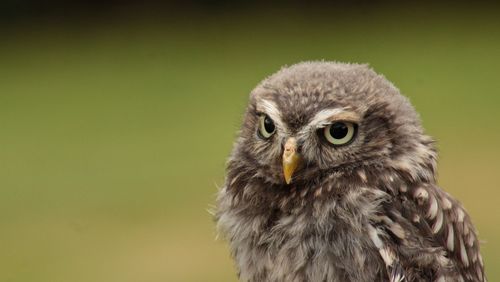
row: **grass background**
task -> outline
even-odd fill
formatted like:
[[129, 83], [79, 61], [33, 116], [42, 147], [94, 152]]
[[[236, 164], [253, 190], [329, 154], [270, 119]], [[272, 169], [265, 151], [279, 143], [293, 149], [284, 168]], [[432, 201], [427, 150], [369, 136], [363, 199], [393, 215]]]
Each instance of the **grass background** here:
[[214, 201], [217, 185], [223, 184], [224, 164], [239, 125], [249, 92], [261, 79], [287, 64], [320, 59], [368, 63], [396, 84], [411, 100], [420, 113], [428, 133], [437, 139], [440, 151], [439, 174], [440, 185], [463, 202], [473, 219], [484, 242], [482, 249], [490, 281], [500, 280], [500, 271], [495, 266], [500, 258], [500, 222], [497, 207], [499, 195], [500, 95], [500, 24], [496, 9], [489, 7], [462, 8], [413, 6], [396, 9], [386, 5], [381, 8], [334, 10], [255, 9], [243, 12], [197, 13], [166, 17], [126, 16], [84, 21], [21, 21], [2, 29], [0, 49], [0, 281], [75, 281], [236, 281], [235, 272], [224, 242], [216, 241], [213, 223], [207, 210]]

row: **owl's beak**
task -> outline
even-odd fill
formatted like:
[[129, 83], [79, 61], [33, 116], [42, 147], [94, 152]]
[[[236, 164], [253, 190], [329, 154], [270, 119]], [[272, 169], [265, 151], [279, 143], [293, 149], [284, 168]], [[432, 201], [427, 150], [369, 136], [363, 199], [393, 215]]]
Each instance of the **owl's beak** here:
[[284, 147], [283, 160], [283, 171], [286, 184], [290, 184], [294, 171], [295, 171], [300, 163], [301, 159], [299, 154], [297, 152], [297, 142], [295, 138], [289, 138], [286, 142]]

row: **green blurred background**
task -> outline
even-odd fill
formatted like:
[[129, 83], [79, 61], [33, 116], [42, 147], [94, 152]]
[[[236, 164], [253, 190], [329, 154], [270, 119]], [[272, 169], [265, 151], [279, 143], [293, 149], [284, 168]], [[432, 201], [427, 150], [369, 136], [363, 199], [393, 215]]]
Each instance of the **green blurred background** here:
[[320, 59], [368, 63], [396, 84], [411, 100], [420, 113], [428, 133], [437, 139], [440, 151], [439, 184], [462, 201], [479, 229], [489, 281], [500, 281], [500, 271], [496, 266], [500, 257], [500, 220], [497, 205], [500, 194], [500, 92], [500, 20], [496, 6], [478, 2], [473, 6], [452, 2], [439, 4], [359, 1], [355, 2], [306, 4], [299, 2], [279, 2], [169, 1], [160, 5], [154, 2], [112, 1], [63, 3], [65, 2], [0, 1], [0, 281], [74, 282], [85, 281], [235, 281], [235, 271], [225, 243], [217, 239], [209, 210], [218, 187], [223, 183], [224, 167], [239, 125], [249, 92], [261, 79], [287, 64]]

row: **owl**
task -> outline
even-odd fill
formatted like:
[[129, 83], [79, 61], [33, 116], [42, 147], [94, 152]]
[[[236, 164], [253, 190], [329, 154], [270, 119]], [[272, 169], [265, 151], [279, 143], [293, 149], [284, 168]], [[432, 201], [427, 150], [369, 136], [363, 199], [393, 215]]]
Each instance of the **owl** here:
[[486, 281], [477, 234], [469, 216], [461, 204], [436, 184], [436, 168], [437, 154], [433, 139], [424, 133], [419, 117], [407, 98], [403, 96], [394, 85], [365, 65], [321, 61], [301, 63], [282, 69], [264, 80], [252, 91], [239, 134], [228, 162], [224, 186], [218, 191], [215, 215], [218, 231], [228, 241], [240, 281]]

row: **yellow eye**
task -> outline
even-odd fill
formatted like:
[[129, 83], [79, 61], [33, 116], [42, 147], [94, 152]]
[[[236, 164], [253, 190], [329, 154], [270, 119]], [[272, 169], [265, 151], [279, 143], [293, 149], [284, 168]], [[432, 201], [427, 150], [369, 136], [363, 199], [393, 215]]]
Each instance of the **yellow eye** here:
[[324, 136], [328, 142], [334, 145], [344, 145], [351, 141], [354, 137], [357, 126], [356, 124], [349, 122], [334, 122], [324, 128]]
[[259, 116], [259, 135], [263, 138], [267, 139], [271, 137], [274, 133], [276, 129], [276, 127], [272, 119], [270, 118], [266, 115], [263, 115]]

